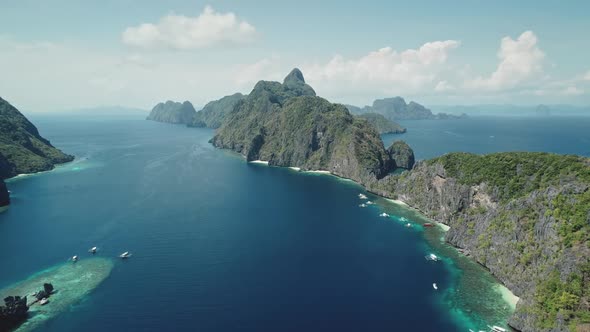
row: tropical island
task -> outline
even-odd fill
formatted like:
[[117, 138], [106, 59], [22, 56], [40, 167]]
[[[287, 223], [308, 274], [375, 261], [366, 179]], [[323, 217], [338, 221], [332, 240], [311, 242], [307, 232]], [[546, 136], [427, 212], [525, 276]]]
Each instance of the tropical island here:
[[74, 157], [66, 154], [56, 148], [47, 140], [40, 135], [36, 127], [21, 113], [13, 106], [5, 100], [0, 97], [0, 209], [9, 205], [9, 195], [3, 180], [22, 174], [34, 173], [53, 169], [58, 164], [65, 163], [73, 160]]
[[[294, 69], [282, 83], [259, 81], [250, 94], [239, 99], [232, 110], [224, 113], [224, 119], [211, 141], [214, 146], [239, 152], [249, 161], [263, 160], [271, 166], [294, 167], [303, 170], [327, 171], [334, 175], [354, 180], [373, 193], [402, 202], [420, 211], [432, 220], [450, 226], [444, 239], [485, 267], [501, 282], [520, 298], [509, 325], [520, 331], [564, 331], [590, 328], [590, 190], [590, 162], [588, 158], [542, 153], [513, 152], [484, 155], [453, 153], [430, 160], [415, 162], [413, 150], [404, 142], [396, 141], [386, 150], [376, 128], [366, 120], [352, 115], [345, 106], [331, 103], [315, 94], [298, 69]], [[415, 103], [405, 104], [402, 99], [393, 99], [395, 103], [427, 118], [431, 118], [429, 111]]]
[[192, 104], [188, 101], [181, 103], [168, 100], [164, 103], [158, 103], [151, 111], [146, 120], [151, 120], [159, 122], [169, 123], [174, 124], [191, 124], [196, 113], [196, 112]]
[[362, 115], [360, 114], [375, 113], [380, 114], [391, 121], [406, 120], [431, 120], [436, 119], [440, 120], [455, 119], [462, 119], [468, 116], [464, 113], [457, 115], [446, 113], [441, 113], [433, 114], [431, 110], [416, 102], [412, 101], [407, 104], [403, 97], [396, 97], [380, 99], [375, 100], [371, 106], [358, 107], [351, 105], [346, 105], [347, 109], [353, 114]]

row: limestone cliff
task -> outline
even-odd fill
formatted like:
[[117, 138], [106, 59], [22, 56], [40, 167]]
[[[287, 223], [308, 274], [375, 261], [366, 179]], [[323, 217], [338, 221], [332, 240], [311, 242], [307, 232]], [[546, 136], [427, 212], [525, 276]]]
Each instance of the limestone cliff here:
[[238, 103], [247, 97], [240, 93], [238, 93], [224, 97], [218, 100], [212, 101], [206, 104], [205, 107], [194, 115], [194, 119], [188, 125], [192, 127], [205, 127], [214, 129], [219, 128], [228, 115], [233, 111]]
[[12, 177], [22, 173], [31, 173], [49, 170], [53, 168], [56, 164], [63, 163], [73, 160], [73, 156], [68, 155], [52, 146], [50, 142], [41, 136], [35, 126], [23, 115], [14, 107], [2, 98], [0, 98], [0, 179], [4, 179]]
[[188, 100], [182, 103], [178, 102], [168, 101], [165, 103], [158, 103], [152, 110], [146, 120], [151, 120], [159, 122], [169, 123], [176, 124], [191, 124], [196, 113], [196, 112], [192, 104]]
[[542, 153], [499, 153], [482, 156], [463, 153], [455, 153], [417, 164], [412, 171], [385, 178], [374, 185], [371, 190], [384, 196], [399, 199], [420, 210], [432, 219], [450, 225], [450, 230], [446, 234], [446, 240], [455, 246], [466, 249], [474, 259], [486, 267], [521, 299], [509, 324], [520, 331], [567, 331], [577, 328], [590, 328], [590, 194], [590, 160], [576, 156], [565, 156]]
[[219, 129], [211, 141], [216, 147], [229, 149], [239, 152], [249, 160], [267, 160], [270, 165], [299, 167], [305, 170], [325, 170], [337, 175], [355, 180], [363, 184], [372, 183], [388, 174], [392, 169], [393, 164], [390, 155], [385, 149], [377, 131], [367, 121], [358, 119], [351, 115], [343, 105], [333, 104], [322, 98], [315, 96], [315, 91], [305, 83], [303, 75], [298, 69], [294, 69], [285, 79], [284, 83], [259, 81], [247, 98], [240, 102]]
[[2, 209], [10, 204], [10, 196], [5, 183], [3, 180], [0, 180], [0, 211], [2, 211]]

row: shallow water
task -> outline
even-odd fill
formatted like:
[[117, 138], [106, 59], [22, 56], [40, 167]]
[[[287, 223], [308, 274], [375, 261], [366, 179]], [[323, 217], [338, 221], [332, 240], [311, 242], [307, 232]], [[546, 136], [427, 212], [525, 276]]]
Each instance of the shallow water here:
[[[77, 156], [77, 160], [52, 172], [10, 180], [8, 185], [13, 194], [13, 205], [0, 219], [0, 288], [18, 281], [46, 266], [57, 264], [76, 254], [82, 256], [93, 245], [101, 248], [99, 256], [111, 258], [124, 251], [132, 251], [133, 257], [125, 262], [117, 261], [110, 276], [83, 300], [42, 326], [44, 331], [151, 331], [197, 329], [204, 331], [308, 330], [375, 331], [408, 330], [431, 331], [466, 331], [468, 327], [500, 323], [510, 311], [495, 288], [495, 281], [480, 267], [441, 242], [442, 230], [435, 228], [425, 230], [418, 225], [408, 228], [395, 218], [403, 216], [419, 224], [421, 216], [381, 200], [374, 206], [359, 208], [359, 187], [351, 182], [320, 174], [311, 174], [247, 163], [234, 154], [214, 149], [207, 142], [213, 131], [161, 124], [137, 119], [97, 120], [40, 117], [31, 119], [54, 144]], [[423, 259], [431, 251], [442, 257], [443, 261], [434, 263]], [[390, 219], [379, 217], [382, 209], [393, 215]], [[432, 289], [432, 282], [438, 283], [439, 291]]]
[[[32, 331], [42, 326], [45, 322], [66, 311], [73, 305], [79, 303], [99, 285], [102, 281], [108, 277], [113, 267], [113, 263], [111, 259], [91, 257], [78, 262], [65, 262], [38, 272], [24, 280], [0, 290], [0, 298], [12, 295], [27, 296], [27, 302], [30, 307], [28, 320], [18, 327], [17, 332]], [[54, 287], [54, 292], [49, 298], [49, 303], [42, 306], [35, 302], [33, 294], [43, 289], [43, 283], [51, 283]]]

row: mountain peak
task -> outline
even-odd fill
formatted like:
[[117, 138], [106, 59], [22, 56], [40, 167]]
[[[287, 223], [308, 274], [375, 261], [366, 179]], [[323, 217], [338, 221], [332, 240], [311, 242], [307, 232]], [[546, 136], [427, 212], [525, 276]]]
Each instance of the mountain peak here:
[[298, 83], [305, 84], [305, 80], [303, 75], [301, 71], [297, 68], [294, 68], [285, 78], [283, 84], [296, 83]]

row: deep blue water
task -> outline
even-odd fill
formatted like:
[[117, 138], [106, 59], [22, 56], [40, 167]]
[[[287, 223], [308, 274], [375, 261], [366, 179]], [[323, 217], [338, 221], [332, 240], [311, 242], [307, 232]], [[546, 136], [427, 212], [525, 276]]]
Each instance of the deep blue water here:
[[41, 131], [56, 145], [78, 157], [77, 161], [55, 171], [9, 182], [9, 188], [14, 193], [12, 207], [0, 217], [0, 288], [42, 269], [64, 261], [75, 254], [85, 257], [87, 248], [95, 245], [101, 248], [100, 255], [113, 257], [124, 250], [134, 252], [131, 260], [118, 262], [110, 277], [83, 302], [68, 312], [47, 323], [43, 331], [172, 331], [189, 330], [212, 331], [386, 331], [408, 329], [427, 331], [454, 331], [458, 328], [444, 308], [437, 304], [431, 284], [435, 279], [443, 288], [451, 279], [443, 264], [429, 264], [423, 258], [426, 249], [420, 233], [409, 231], [400, 224], [384, 221], [376, 207], [360, 209], [357, 195], [361, 190], [354, 184], [323, 175], [305, 175], [289, 170], [249, 164], [231, 153], [214, 149], [207, 142], [213, 131], [167, 125], [141, 120], [70, 120], [54, 118], [34, 118]]
[[[447, 265], [428, 262], [422, 257], [431, 249], [420, 231], [406, 228], [400, 222], [389, 222], [379, 217], [380, 207], [359, 208], [358, 194], [362, 190], [352, 183], [328, 176], [297, 173], [291, 170], [248, 164], [235, 154], [214, 149], [207, 142], [213, 131], [155, 123], [138, 119], [93, 119], [37, 116], [32, 118], [45, 136], [62, 149], [77, 156], [76, 161], [52, 172], [10, 181], [8, 185], [13, 194], [13, 205], [0, 218], [0, 288], [77, 254], [84, 258], [86, 249], [95, 245], [101, 248], [99, 255], [113, 257], [126, 249], [134, 253], [129, 261], [118, 261], [110, 277], [80, 304], [45, 325], [43, 331], [332, 331], [466, 331], [453, 317], [430, 284], [437, 282], [440, 289], [452, 288], [456, 282]], [[574, 128], [557, 127], [550, 133], [540, 129], [522, 131], [503, 122], [476, 120], [403, 123], [408, 127], [409, 134], [394, 137], [406, 139], [416, 150], [419, 159], [455, 150], [478, 152], [524, 149], [587, 153], [588, 145], [580, 146], [580, 142], [589, 142], [588, 123], [572, 122]], [[490, 134], [502, 145], [487, 144]]]
[[488, 153], [506, 151], [537, 151], [590, 156], [590, 117], [475, 117], [463, 120], [438, 120], [406, 121], [400, 123], [408, 128], [408, 132], [400, 135], [384, 135], [384, 142], [388, 145], [395, 140], [402, 139], [407, 141], [413, 148], [418, 159], [426, 159], [435, 157], [445, 153], [458, 151], [478, 153]]

